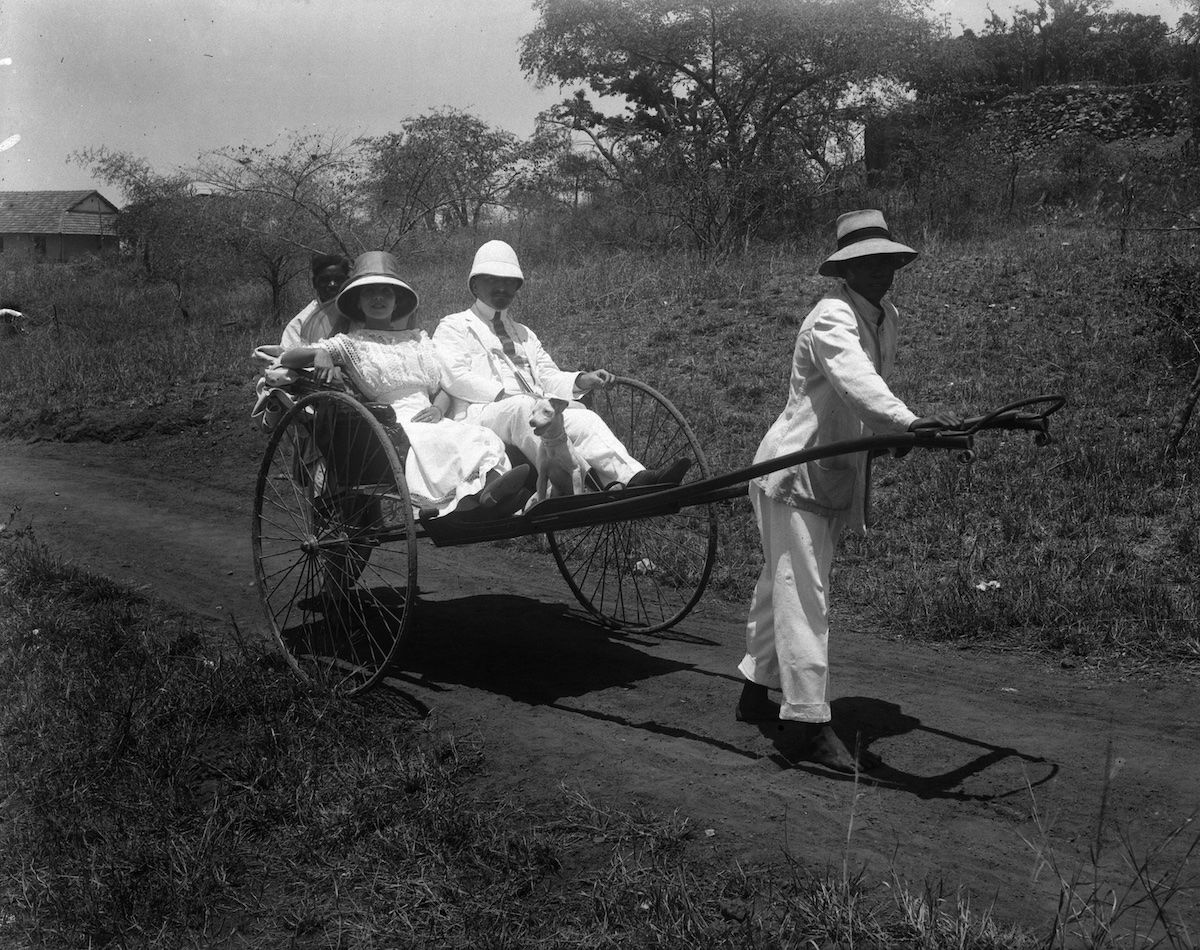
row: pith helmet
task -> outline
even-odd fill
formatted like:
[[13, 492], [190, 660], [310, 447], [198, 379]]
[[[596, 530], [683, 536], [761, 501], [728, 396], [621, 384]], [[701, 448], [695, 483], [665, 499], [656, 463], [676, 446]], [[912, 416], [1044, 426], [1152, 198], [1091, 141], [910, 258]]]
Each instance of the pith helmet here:
[[882, 212], [872, 209], [844, 213], [838, 217], [836, 227], [837, 250], [820, 265], [818, 273], [823, 276], [839, 276], [838, 264], [843, 261], [872, 255], [889, 254], [898, 257], [898, 266], [904, 267], [919, 255], [913, 248], [893, 241]]
[[396, 306], [392, 316], [392, 322], [406, 320], [417, 308], [420, 299], [414, 289], [399, 277], [396, 260], [390, 253], [379, 251], [370, 251], [362, 254], [357, 258], [346, 282], [336, 297], [336, 305], [339, 311], [348, 318], [359, 320], [363, 319], [358, 299], [360, 289], [369, 284], [386, 284], [394, 287], [396, 294]]
[[515, 250], [506, 242], [498, 240], [491, 240], [482, 245], [476, 252], [468, 280], [480, 275], [520, 279], [523, 283], [524, 277]]

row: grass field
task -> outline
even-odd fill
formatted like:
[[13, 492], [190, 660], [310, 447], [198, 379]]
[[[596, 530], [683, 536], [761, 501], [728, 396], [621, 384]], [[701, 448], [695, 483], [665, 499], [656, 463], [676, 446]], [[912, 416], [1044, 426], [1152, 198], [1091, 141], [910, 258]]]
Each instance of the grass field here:
[[[741, 866], [683, 815], [599, 805], [568, 779], [531, 801], [487, 793], [488, 750], [471, 740], [440, 730], [388, 689], [347, 701], [300, 681], [279, 657], [229, 630], [207, 627], [138, 592], [64, 564], [10, 522], [0, 534], [0, 946], [18, 948], [488, 947], [555, 950], [858, 947], [868, 950], [1024, 950], [1075, 947], [1190, 950], [1195, 945], [1186, 929], [1159, 923], [1130, 930], [1127, 919], [1173, 921], [1188, 902], [1196, 837], [1186, 818], [1175, 832], [1185, 850], [1168, 868], [1151, 867], [1160, 846], [1120, 838], [1116, 843], [1129, 860], [1127, 881], [1094, 876], [1095, 868], [1061, 866], [1048, 839], [1028, 842], [1063, 887], [1058, 915], [1036, 934], [992, 917], [985, 902], [954, 886], [867, 877], [836, 854], [802, 862], [790, 853], [770, 865]], [[855, 832], [853, 803], [846, 828], [847, 853]]]
[[[1194, 475], [1198, 425], [1186, 431], [1175, 459], [1163, 458], [1170, 415], [1196, 368], [1200, 302], [1195, 243], [1186, 233], [1135, 235], [1123, 252], [1113, 231], [1068, 218], [1011, 228], [988, 239], [912, 238], [924, 254], [899, 276], [893, 295], [901, 310], [901, 348], [893, 389], [915, 408], [975, 414], [1023, 396], [1060, 392], [1069, 402], [1053, 421], [1057, 444], [1037, 449], [1027, 438], [980, 436], [979, 460], [968, 467], [944, 454], [920, 453], [875, 467], [875, 530], [867, 540], [849, 538], [835, 575], [835, 604], [891, 635], [1054, 651], [1100, 663], [1200, 664], [1196, 576], [1200, 567], [1200, 501]], [[814, 275], [819, 246], [769, 247], [716, 264], [680, 254], [656, 257], [619, 251], [585, 256], [528, 242], [521, 246], [529, 278], [516, 306], [564, 366], [603, 367], [645, 380], [667, 394], [689, 418], [715, 472], [744, 467], [785, 400], [792, 345], [800, 320], [828, 282]], [[276, 338], [278, 329], [260, 323], [265, 299], [251, 286], [190, 289], [186, 320], [167, 289], [141, 282], [124, 269], [41, 265], [17, 271], [11, 286], [37, 324], [25, 338], [0, 349], [0, 425], [9, 436], [38, 432], [60, 438], [130, 438], [149, 428], [192, 426], [198, 435], [245, 421], [255, 369], [247, 358], [254, 344]], [[412, 247], [402, 267], [422, 296], [421, 317], [431, 329], [438, 316], [467, 306], [465, 273], [476, 238], [460, 235]], [[710, 595], [743, 601], [758, 569], [757, 537], [744, 503], [722, 519], [721, 545]], [[243, 438], [224, 443], [252, 458], [259, 445], [247, 426]], [[305, 288], [296, 286], [294, 306], [304, 303]]]
[[[1013, 930], [935, 888], [869, 888], [850, 873], [802, 868], [744, 869], [720, 863], [683, 817], [607, 811], [565, 784], [550, 805], [474, 800], [469, 778], [486, 767], [486, 750], [429, 728], [382, 695], [337, 703], [297, 682], [277, 659], [241, 642], [237, 662], [222, 660], [215, 633], [132, 592], [75, 571], [12, 530], [0, 535], [0, 942], [9, 947], [357, 946], [385, 940], [412, 947], [1022, 947], [1066, 942]], [[982, 436], [976, 464], [919, 452], [876, 469], [876, 528], [868, 540], [849, 540], [837, 568], [835, 603], [884, 634], [1068, 654], [1103, 667], [1200, 665], [1196, 578], [1200, 572], [1200, 502], [1194, 474], [1200, 439], [1193, 425], [1172, 460], [1162, 457], [1169, 417], [1196, 365], [1195, 247], [1179, 234], [1140, 238], [1120, 253], [1112, 233], [1072, 222], [1024, 227], [985, 241], [917, 240], [924, 256], [901, 275], [894, 294], [904, 318], [896, 391], [920, 411], [941, 407], [973, 414], [1022, 396], [1055, 391], [1070, 401], [1055, 420], [1056, 445], [1039, 449], [1024, 438]], [[818, 246], [774, 247], [721, 263], [614, 252], [585, 259], [529, 243], [520, 311], [565, 366], [601, 366], [646, 380], [668, 394], [691, 420], [716, 472], [743, 467], [783, 404], [795, 330], [825, 283], [813, 274]], [[28, 265], [7, 278], [32, 318], [29, 334], [0, 348], [2, 434], [114, 439], [175, 425], [228, 449], [252, 459], [262, 443], [247, 421], [254, 374], [249, 351], [279, 331], [260, 322], [265, 302], [253, 287], [194, 287], [185, 320], [170, 293], [118, 268]], [[474, 240], [414, 249], [405, 259], [427, 323], [466, 305], [465, 272]], [[757, 540], [743, 503], [723, 519], [718, 569], [710, 594], [744, 601], [758, 567]]]
[[[1047, 938], [1006, 925], [958, 891], [897, 881], [869, 884], [832, 856], [818, 869], [795, 862], [748, 868], [729, 862], [685, 816], [603, 808], [566, 781], [535, 804], [473, 795], [470, 779], [487, 768], [487, 749], [430, 727], [386, 689], [349, 702], [304, 686], [277, 657], [241, 641], [231, 653], [228, 632], [205, 628], [142, 595], [62, 564], [26, 534], [0, 534], [0, 944], [7, 948], [361, 947], [641, 948], [843, 947], [978, 950], [1073, 946], [1068, 937], [1090, 926], [1096, 947], [1144, 946], [1108, 926], [1128, 908], [1105, 903], [1121, 888], [1065, 888], [1062, 918]], [[1158, 884], [1155, 897], [1168, 903], [1178, 885]], [[1167, 945], [1187, 948], [1186, 934]]]

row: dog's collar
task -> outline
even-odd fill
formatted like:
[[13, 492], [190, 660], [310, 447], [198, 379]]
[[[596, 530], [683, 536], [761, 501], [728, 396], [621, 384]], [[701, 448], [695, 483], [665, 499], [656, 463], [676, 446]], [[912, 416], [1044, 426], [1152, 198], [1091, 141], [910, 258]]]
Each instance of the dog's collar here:
[[568, 441], [568, 437], [565, 431], [559, 436], [554, 437], [540, 436], [539, 437], [545, 444], [555, 445], [563, 442]]

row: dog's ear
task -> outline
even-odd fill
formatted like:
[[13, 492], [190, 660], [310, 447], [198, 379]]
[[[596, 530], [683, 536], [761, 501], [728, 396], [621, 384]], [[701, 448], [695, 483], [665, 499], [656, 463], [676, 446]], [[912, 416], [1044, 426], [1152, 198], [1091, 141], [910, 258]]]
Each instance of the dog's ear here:
[[570, 405], [570, 401], [555, 397], [550, 397], [550, 402], [555, 412], [562, 412]]

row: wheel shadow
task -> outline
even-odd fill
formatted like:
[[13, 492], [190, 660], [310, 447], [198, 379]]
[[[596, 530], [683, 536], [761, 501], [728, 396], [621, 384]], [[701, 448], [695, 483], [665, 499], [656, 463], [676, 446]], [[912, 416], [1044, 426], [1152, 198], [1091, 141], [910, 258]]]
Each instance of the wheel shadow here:
[[[786, 723], [763, 725], [759, 730], [771, 739], [776, 751], [771, 757], [782, 767], [827, 776], [839, 781], [856, 782], [907, 792], [919, 798], [970, 801], [992, 801], [1016, 795], [1025, 795], [1032, 789], [1051, 781], [1059, 771], [1058, 764], [1014, 748], [997, 745], [925, 724], [918, 718], [904, 713], [898, 704], [869, 697], [846, 697], [831, 702], [833, 727], [847, 747], [867, 752], [878, 740], [920, 733], [947, 754], [943, 758], [953, 764], [941, 772], [919, 773], [889, 765], [885, 757], [881, 766], [856, 776], [833, 772], [821, 766], [804, 761], [805, 749], [797, 730], [790, 730]], [[970, 779], [978, 779], [984, 785], [1002, 763], [1018, 766], [1019, 780], [1008, 787], [984, 791], [970, 791], [962, 786]], [[965, 759], [957, 750], [980, 750]]]
[[575, 697], [691, 668], [691, 664], [665, 659], [636, 648], [636, 644], [619, 632], [607, 630], [580, 617], [565, 605], [549, 603], [517, 595], [487, 594], [448, 600], [418, 601], [412, 627], [388, 676], [394, 681], [411, 683], [435, 691], [454, 685], [476, 688], [531, 705], [549, 705], [568, 697]]

